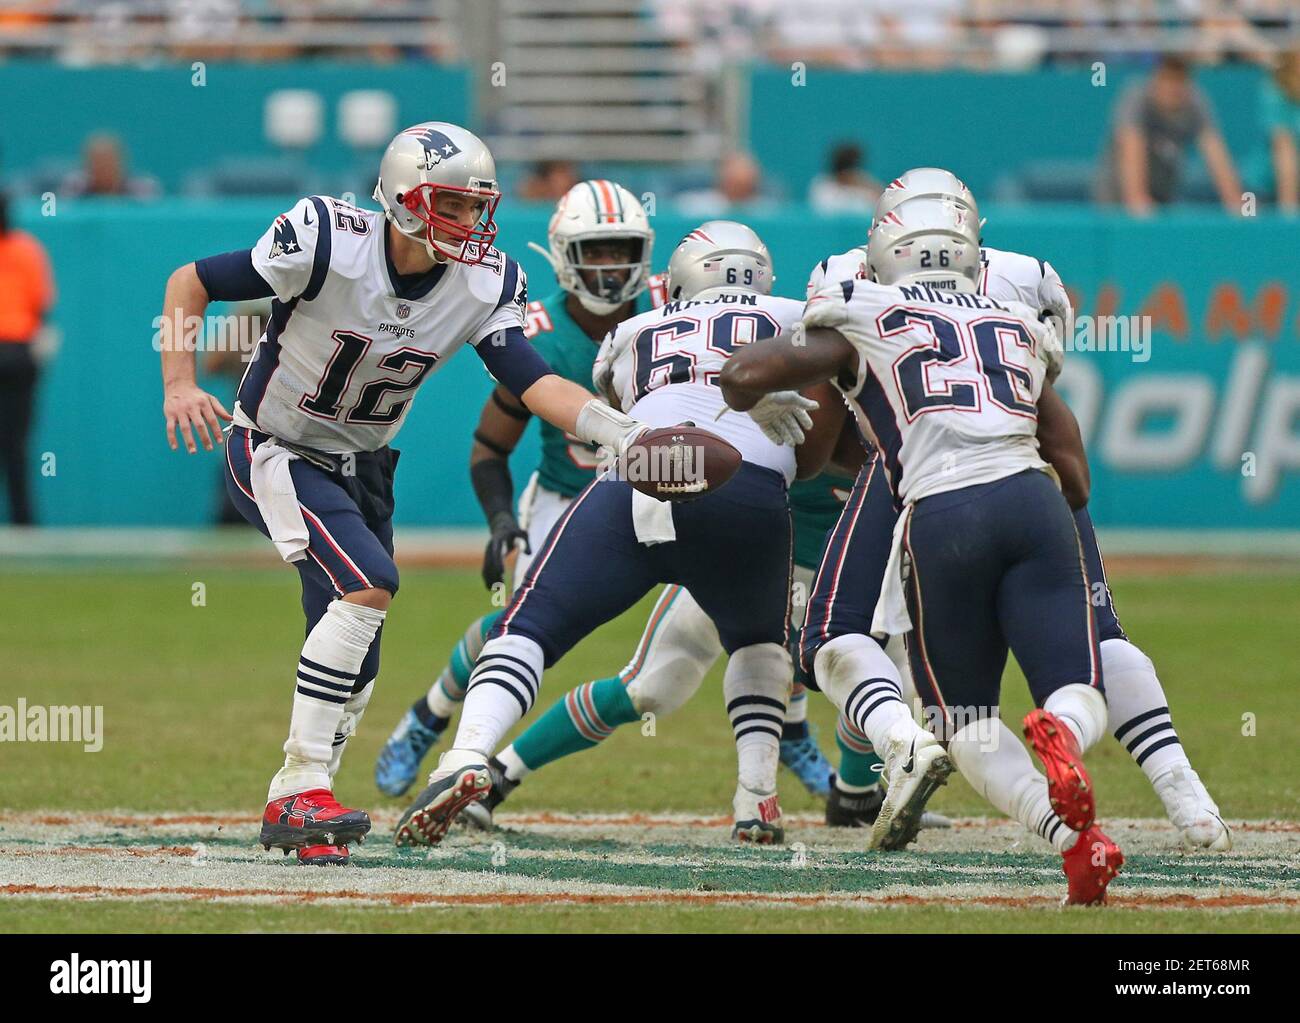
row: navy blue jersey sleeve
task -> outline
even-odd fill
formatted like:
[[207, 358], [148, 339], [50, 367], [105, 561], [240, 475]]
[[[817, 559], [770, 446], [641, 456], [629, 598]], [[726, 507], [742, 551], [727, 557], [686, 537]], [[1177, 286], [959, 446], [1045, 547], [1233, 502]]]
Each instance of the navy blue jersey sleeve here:
[[522, 402], [522, 394], [539, 379], [554, 372], [526, 338], [521, 327], [513, 326], [485, 337], [473, 347], [492, 376]]
[[212, 301], [243, 301], [274, 296], [272, 285], [254, 268], [251, 249], [244, 249], [211, 256], [195, 262], [196, 273]]

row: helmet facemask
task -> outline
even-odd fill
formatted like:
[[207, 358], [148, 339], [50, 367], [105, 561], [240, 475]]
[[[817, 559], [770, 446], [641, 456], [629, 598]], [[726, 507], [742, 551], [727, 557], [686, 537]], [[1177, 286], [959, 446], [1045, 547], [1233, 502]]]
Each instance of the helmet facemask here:
[[[421, 183], [398, 197], [403, 207], [426, 226], [419, 236], [432, 258], [442, 257], [472, 266], [482, 262], [498, 233], [494, 215], [502, 196], [492, 181], [471, 179], [471, 186], [465, 187], [434, 183]], [[468, 227], [459, 221], [438, 213], [438, 199], [440, 194], [477, 198], [482, 204], [476, 224]], [[435, 237], [435, 232], [448, 236], [448, 241]]]
[[601, 233], [569, 240], [560, 254], [562, 265], [558, 275], [563, 288], [573, 294], [588, 311], [596, 315], [609, 315], [637, 297], [649, 284], [649, 259], [647, 239], [639, 234], [621, 234]]

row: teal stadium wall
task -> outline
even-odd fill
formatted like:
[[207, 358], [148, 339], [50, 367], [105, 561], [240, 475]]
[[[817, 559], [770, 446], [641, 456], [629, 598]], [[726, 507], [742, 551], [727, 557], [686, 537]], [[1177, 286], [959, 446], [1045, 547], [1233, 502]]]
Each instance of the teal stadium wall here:
[[[1077, 209], [989, 210], [984, 238], [990, 244], [1040, 255], [1056, 264], [1084, 314], [1151, 315], [1154, 328], [1147, 362], [1134, 361], [1134, 351], [1071, 352], [1062, 387], [1082, 421], [1092, 458], [1095, 516], [1105, 526], [1296, 528], [1300, 523], [1300, 287], [1296, 261], [1297, 224], [1266, 216], [1235, 223], [1215, 213], [1176, 213], [1146, 224]], [[158, 359], [151, 340], [166, 277], [175, 266], [199, 256], [251, 244], [287, 203], [166, 201], [130, 206], [66, 202], [54, 217], [41, 217], [35, 203], [22, 204], [19, 220], [49, 247], [61, 292], [55, 319], [64, 341], [43, 382], [34, 451], [55, 454], [56, 475], [39, 479], [37, 497], [44, 522], [65, 525], [200, 525], [210, 520], [217, 459], [169, 453], [163, 437]], [[398, 442], [404, 456], [398, 482], [398, 519], [405, 524], [461, 526], [479, 523], [466, 470], [471, 431], [491, 384], [479, 361], [467, 350], [449, 362], [422, 388]], [[820, 257], [860, 242], [867, 222], [791, 211], [752, 220], [775, 254], [779, 293], [801, 296], [808, 271]], [[549, 210], [507, 203], [502, 210], [500, 244], [524, 264], [534, 298], [553, 289], [553, 276], [525, 242], [543, 239]], [[694, 224], [662, 210], [653, 220], [658, 236], [655, 266], [661, 268], [674, 242]], [[515, 459], [516, 479], [522, 483], [536, 456], [535, 427]]]

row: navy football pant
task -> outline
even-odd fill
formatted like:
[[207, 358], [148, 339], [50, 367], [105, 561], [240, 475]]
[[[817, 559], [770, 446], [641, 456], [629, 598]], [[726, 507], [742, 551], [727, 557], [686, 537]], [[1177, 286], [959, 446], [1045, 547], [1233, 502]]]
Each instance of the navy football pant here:
[[830, 532], [810, 597], [800, 645], [800, 665], [811, 680], [816, 655], [821, 646], [840, 635], [853, 634], [868, 635], [890, 552], [892, 533], [897, 517], [893, 496], [878, 454], [873, 454], [860, 470], [837, 524]]
[[[294, 459], [290, 470], [310, 536], [306, 559], [295, 562], [302, 584], [302, 602], [308, 635], [324, 614], [330, 602], [343, 594], [377, 587], [395, 593], [398, 587], [398, 573], [393, 557], [393, 533], [391, 517], [365, 516], [354, 499], [332, 474], [305, 459]], [[227, 438], [225, 480], [232, 502], [247, 521], [269, 537], [269, 532], [255, 502], [249, 476], [254, 449], [269, 438], [266, 434], [235, 427]], [[361, 668], [354, 690], [359, 691], [376, 677], [379, 668], [381, 627]]]
[[[810, 677], [819, 647], [840, 635], [856, 634], [869, 635], [882, 579], [887, 563], [897, 514], [886, 476], [878, 466], [879, 456], [874, 454], [859, 472], [852, 492], [835, 527], [830, 531], [809, 601], [806, 622], [801, 634], [800, 665]], [[1087, 507], [1073, 513], [1085, 561], [1091, 598], [1096, 612], [1100, 639], [1127, 639], [1116, 614], [1095, 532]]]
[[647, 545], [637, 541], [632, 518], [632, 487], [624, 481], [597, 479], [576, 498], [552, 530], [507, 609], [487, 637], [523, 635], [540, 645], [548, 668], [593, 630], [627, 610], [658, 584], [684, 585], [715, 625], [727, 653], [758, 643], [785, 643], [790, 586], [792, 535], [784, 477], [772, 470], [743, 462], [735, 477], [719, 491], [672, 507], [676, 541]]
[[1053, 691], [1072, 683], [1103, 686], [1096, 611], [1090, 600], [1081, 549], [1072, 513], [1054, 482], [1042, 471], [1028, 470], [1004, 479], [923, 498], [914, 504], [904, 535], [904, 552], [910, 562], [904, 585], [913, 629], [906, 639], [915, 685], [933, 721], [952, 720], [960, 707], [962, 719], [989, 713], [999, 702], [1001, 680], [1010, 646], [1039, 707]]

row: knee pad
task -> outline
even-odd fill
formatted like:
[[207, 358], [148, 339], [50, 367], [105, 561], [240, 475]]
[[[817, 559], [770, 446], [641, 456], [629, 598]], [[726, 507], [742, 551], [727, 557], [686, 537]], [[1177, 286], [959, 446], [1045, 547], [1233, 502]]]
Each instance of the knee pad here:
[[669, 714], [683, 706], [695, 693], [722, 651], [715, 626], [687, 591], [682, 589], [664, 613], [656, 629], [644, 636], [632, 661], [619, 674], [638, 713]]

